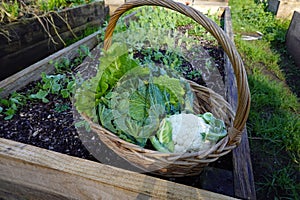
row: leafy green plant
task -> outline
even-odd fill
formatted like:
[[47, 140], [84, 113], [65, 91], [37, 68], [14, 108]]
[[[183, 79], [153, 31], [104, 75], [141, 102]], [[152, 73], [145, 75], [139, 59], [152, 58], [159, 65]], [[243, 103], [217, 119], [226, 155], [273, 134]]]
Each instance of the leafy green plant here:
[[[209, 41], [211, 45], [216, 45], [216, 41], [202, 26], [185, 16], [173, 11], [159, 7], [144, 7], [136, 10], [135, 18], [137, 19], [124, 23], [121, 18], [121, 22], [117, 24], [115, 31], [115, 38], [113, 38], [114, 42], [123, 42], [127, 44], [132, 57], [141, 57], [139, 61], [141, 64], [154, 61], [176, 70], [181, 73], [185, 73], [186, 77], [190, 79], [195, 78], [202, 81], [202, 73], [187, 67], [185, 63], [189, 62], [185, 58], [186, 56], [184, 52], [189, 51], [189, 52], [193, 51], [194, 47], [198, 45], [201, 46], [200, 41], [194, 37], [200, 38], [199, 37]], [[184, 32], [180, 31], [182, 26], [189, 31]], [[213, 18], [216, 19], [215, 15]]]
[[16, 0], [13, 2], [8, 2], [2, 1], [0, 4], [0, 22], [5, 20], [6, 18], [9, 22], [14, 21], [19, 17], [19, 15], [20, 7], [18, 1]]
[[[149, 48], [143, 49], [137, 53], [142, 54], [143, 59], [137, 60], [131, 56], [125, 44], [115, 42], [107, 51], [103, 51], [97, 75], [85, 81], [78, 89], [75, 95], [77, 109], [81, 114], [89, 117], [94, 121], [96, 121], [105, 128], [114, 133], [123, 140], [145, 147], [149, 139], [153, 148], [163, 152], [183, 152], [193, 150], [197, 150], [198, 148], [188, 149], [183, 149], [176, 144], [172, 142], [172, 129], [166, 127], [161, 125], [161, 121], [167, 117], [181, 113], [193, 113], [193, 95], [190, 86], [186, 80], [181, 78], [174, 68], [175, 68], [167, 58], [177, 58], [177, 62], [181, 61], [181, 57], [175, 54], [171, 56], [170, 52], [166, 51], [153, 50]], [[195, 144], [199, 144], [198, 141], [203, 141], [199, 148], [208, 148], [211, 144], [208, 140], [215, 141], [226, 135], [225, 127], [224, 123], [216, 119], [210, 114], [198, 116], [191, 114], [197, 118], [201, 118], [203, 125], [202, 136], [197, 131], [196, 134], [198, 139]], [[153, 134], [158, 131], [158, 134], [154, 138]]]
[[66, 98], [70, 98], [74, 90], [76, 82], [75, 78], [71, 73], [72, 66], [73, 67], [79, 65], [83, 60], [86, 56], [91, 56], [90, 52], [87, 46], [82, 45], [78, 50], [78, 56], [72, 61], [71, 61], [67, 58], [63, 58], [59, 61], [55, 62], [54, 65], [57, 74], [55, 75], [47, 75], [43, 72], [41, 75], [42, 80], [41, 87], [37, 93], [33, 94], [30, 95], [30, 98], [35, 99], [39, 99], [43, 101], [41, 102], [47, 103], [50, 101], [46, 98], [50, 94], [63, 96], [61, 97]]
[[34, 15], [35, 16], [39, 16], [48, 12], [54, 11], [68, 7], [76, 6], [92, 2], [93, 0], [34, 0], [30, 1], [10, 0], [4, 0], [0, 2], [0, 23], [7, 23], [15, 21], [20, 18]]
[[91, 131], [91, 129], [90, 125], [87, 121], [83, 120], [76, 122], [74, 126], [77, 128], [85, 128], [83, 129], [89, 132]]
[[25, 95], [15, 92], [13, 92], [8, 99], [1, 99], [0, 97], [0, 114], [4, 114], [5, 116], [4, 120], [9, 120], [13, 118], [13, 117], [17, 112], [19, 108], [23, 106], [26, 102], [27, 98]]
[[48, 103], [49, 101], [47, 98], [48, 95], [51, 94], [61, 95], [64, 98], [69, 98], [71, 95], [74, 88], [75, 82], [75, 80], [70, 80], [72, 79], [65, 77], [67, 76], [62, 74], [52, 75], [47, 75], [44, 73], [41, 74], [42, 80], [42, 87], [36, 94], [32, 94], [31, 93], [30, 98], [35, 99], [39, 99], [43, 101], [41, 102]]
[[69, 104], [61, 103], [56, 103], [55, 106], [54, 110], [59, 113], [66, 111], [69, 109], [70, 109], [70, 105]]
[[89, 46], [84, 45], [81, 45], [78, 50], [78, 56], [73, 60], [71, 64], [71, 68], [75, 66], [77, 66], [82, 63], [84, 58], [87, 57], [92, 57], [91, 53], [88, 47]]
[[145, 48], [147, 49], [141, 49], [141, 51], [139, 52], [143, 57], [143, 59], [139, 61], [141, 64], [148, 63], [152, 63], [154, 60], [154, 62], [162, 64], [169, 67], [170, 69], [174, 69], [180, 72], [182, 64], [183, 64], [184, 57], [182, 55], [172, 51], [174, 49], [168, 50], [155, 49], [149, 48]]
[[[55, 95], [60, 96], [63, 98], [70, 98], [73, 94], [75, 88], [76, 80], [72, 73], [72, 68], [80, 64], [86, 56], [91, 56], [88, 47], [82, 45], [78, 50], [78, 57], [71, 61], [67, 58], [63, 58], [55, 62], [51, 62], [54, 66], [56, 70], [56, 74], [48, 75], [44, 73], [41, 74], [41, 81], [37, 83], [36, 87], [34, 89], [30, 90], [25, 94], [22, 94], [15, 92], [7, 99], [0, 99], [0, 114], [6, 116], [5, 119], [7, 120], [11, 119], [20, 108], [25, 104], [27, 100], [31, 100], [35, 99], [40, 100], [45, 103], [49, 102], [48, 95]], [[70, 107], [62, 103], [62, 105], [59, 104], [54, 107], [57, 112], [63, 112]]]
[[38, 0], [38, 4], [41, 10], [48, 11], [56, 9], [59, 9], [65, 7], [67, 5], [67, 1], [65, 0]]
[[101, 37], [102, 41], [104, 37], [104, 35], [103, 31], [104, 33], [103, 26], [105, 25], [98, 27], [88, 25], [80, 35], [76, 35], [78, 36], [75, 38], [68, 38], [65, 40], [66, 46], [70, 46], [69, 45], [74, 43], [94, 33], [98, 31], [100, 32], [99, 35], [99, 41]]
[[57, 10], [65, 7], [68, 6], [74, 5], [75, 6], [91, 2], [91, 0], [38, 0], [37, 3], [38, 6], [41, 10], [46, 11]]
[[71, 61], [67, 58], [63, 57], [65, 58], [63, 58], [58, 61], [57, 61], [53, 64], [52, 60], [51, 62], [54, 66], [56, 71], [56, 73], [61, 74], [61, 73], [70, 72], [71, 70]]
[[57, 74], [72, 73], [72, 69], [82, 63], [84, 58], [88, 56], [89, 57], [91, 57], [92, 56], [90, 51], [88, 47], [85, 45], [81, 45], [77, 51], [78, 54], [73, 61], [68, 58], [64, 57], [59, 60], [54, 62], [50, 60], [50, 64], [53, 64], [55, 68], [55, 73]]
[[188, 79], [193, 80], [197, 78], [198, 77], [202, 77], [202, 75], [201, 71], [197, 70], [193, 70], [191, 71], [186, 75]]

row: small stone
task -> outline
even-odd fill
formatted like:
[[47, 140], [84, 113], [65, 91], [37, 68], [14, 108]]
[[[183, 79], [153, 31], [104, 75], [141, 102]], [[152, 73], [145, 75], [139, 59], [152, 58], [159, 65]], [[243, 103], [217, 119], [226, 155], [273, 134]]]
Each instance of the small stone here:
[[35, 137], [38, 135], [39, 131], [39, 129], [37, 130], [34, 132], [33, 132], [32, 136]]

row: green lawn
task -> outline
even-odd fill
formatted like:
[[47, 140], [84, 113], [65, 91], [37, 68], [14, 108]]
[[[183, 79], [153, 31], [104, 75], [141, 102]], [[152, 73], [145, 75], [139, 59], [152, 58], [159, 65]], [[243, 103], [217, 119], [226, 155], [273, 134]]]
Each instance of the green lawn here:
[[[258, 4], [253, 0], [231, 0], [230, 2], [234, 32], [236, 34], [235, 41], [238, 50], [242, 56], [248, 73], [248, 80], [252, 98], [250, 115], [247, 124], [247, 129], [249, 133], [249, 139], [258, 200], [259, 199], [299, 199], [300, 189], [299, 179], [300, 145], [300, 138], [299, 99], [296, 94], [299, 94], [299, 88], [297, 75], [300, 71], [295, 65], [287, 53], [285, 46], [285, 37], [289, 24], [289, 20], [280, 20], [275, 18], [272, 13], [266, 11], [266, 5], [262, 3]], [[263, 39], [254, 41], [243, 41], [241, 35], [245, 33], [252, 33], [258, 31], [263, 33]]]

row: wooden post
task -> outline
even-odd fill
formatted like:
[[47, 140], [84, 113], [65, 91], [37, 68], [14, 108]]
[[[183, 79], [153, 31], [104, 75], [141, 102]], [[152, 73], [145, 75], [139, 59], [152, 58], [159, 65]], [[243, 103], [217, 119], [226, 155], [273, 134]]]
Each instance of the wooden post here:
[[108, 5], [109, 6], [110, 14], [110, 15], [113, 14], [114, 11], [120, 6], [126, 2], [126, 0], [105, 0], [105, 5]]
[[[251, 161], [249, 145], [248, 140], [247, 131], [245, 128], [242, 135], [242, 140], [240, 145], [232, 151], [233, 159], [233, 164], [234, 184], [235, 196], [244, 199], [256, 199], [254, 180], [252, 169], [252, 165]], [[237, 88], [234, 74], [233, 69], [229, 60], [225, 54], [225, 63], [226, 81], [225, 85], [227, 86], [227, 101], [230, 103], [235, 111], [237, 107]], [[229, 37], [233, 40], [233, 33], [232, 29], [230, 9], [226, 8], [224, 13], [224, 17], [227, 22], [224, 28]]]
[[286, 37], [286, 44], [288, 52], [291, 54], [295, 61], [295, 62], [299, 69], [300, 69], [300, 12], [295, 11], [288, 30]]

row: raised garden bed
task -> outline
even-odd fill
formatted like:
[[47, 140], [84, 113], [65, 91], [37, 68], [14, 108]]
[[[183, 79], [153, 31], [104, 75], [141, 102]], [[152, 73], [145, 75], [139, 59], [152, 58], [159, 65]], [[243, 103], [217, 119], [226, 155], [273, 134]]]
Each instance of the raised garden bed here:
[[44, 16], [21, 19], [15, 22], [6, 24], [0, 26], [0, 71], [1, 69], [0, 81], [48, 56], [53, 53], [66, 46], [66, 41], [80, 36], [86, 28], [100, 27], [106, 19], [108, 12], [108, 7], [104, 6], [104, 1], [99, 1], [56, 12], [51, 12]]
[[[9, 173], [10, 166], [5, 164], [0, 167], [3, 174], [1, 181], [4, 185], [3, 194], [20, 195], [25, 193], [31, 197], [36, 197], [33, 195], [42, 195], [46, 194], [57, 198], [61, 197], [70, 198], [74, 197], [77, 193], [66, 192], [67, 188], [75, 185], [65, 184], [59, 185], [60, 189], [55, 184], [50, 187], [46, 187], [47, 182], [55, 182], [64, 183], [66, 179], [62, 180], [58, 177], [64, 174], [68, 176], [70, 181], [74, 180], [79, 177], [78, 184], [75, 184], [77, 188], [87, 185], [83, 190], [83, 194], [95, 195], [103, 197], [113, 197], [122, 194], [128, 197], [140, 197], [173, 198], [183, 199], [188, 198], [204, 198], [223, 199], [227, 197], [212, 194], [205, 191], [176, 184], [164, 181], [147, 176], [109, 167], [105, 165], [83, 160], [69, 156], [49, 152], [32, 146], [1, 139], [0, 156], [13, 166], [20, 166], [20, 168], [16, 168], [15, 172]], [[234, 174], [234, 186], [232, 185], [233, 195], [242, 198], [255, 198], [255, 192], [253, 186], [252, 172], [247, 143], [247, 137], [245, 133], [241, 144], [233, 153], [232, 158], [234, 162], [233, 166], [227, 175]], [[29, 80], [28, 75], [35, 77], [39, 77], [41, 71], [36, 70], [42, 68], [41, 63], [47, 63], [51, 58], [33, 66], [24, 71], [19, 73], [6, 80], [18, 80], [20, 84], [14, 84], [14, 82], [1, 82], [0, 87], [4, 88], [7, 96], [9, 91], [21, 89], [23, 80]], [[225, 73], [228, 78], [225, 82], [225, 86], [230, 103], [234, 106], [236, 102], [236, 92], [234, 89], [234, 78], [230, 62], [226, 61]], [[230, 12], [228, 8], [224, 12], [224, 16], [225, 30], [232, 35], [230, 21]], [[43, 180], [39, 179], [29, 180], [31, 176], [14, 175], [24, 170], [29, 173], [34, 173], [38, 171]], [[197, 185], [197, 177], [181, 180], [186, 184]], [[225, 176], [224, 179], [219, 181], [218, 185], [210, 186], [210, 190], [213, 187], [223, 187], [224, 181], [230, 177]], [[56, 58], [68, 52], [73, 48], [68, 49], [55, 54], [52, 58]], [[213, 178], [208, 175], [212, 168], [202, 174], [208, 179]], [[141, 179], [144, 184], [142, 184], [142, 190], [136, 189], [141, 187], [136, 185]], [[12, 193], [11, 185], [15, 185], [15, 194], [10, 194]], [[81, 182], [81, 180], [88, 180], [95, 184]], [[28, 193], [29, 188], [34, 189], [35, 193]], [[71, 165], [63, 164], [67, 159]], [[92, 187], [100, 189], [90, 192]], [[29, 165], [33, 165], [35, 168], [25, 168]], [[178, 178], [169, 180], [180, 182]], [[126, 176], [134, 177], [129, 181]], [[77, 156], [81, 156], [68, 152], [63, 152]], [[101, 172], [104, 168], [108, 174]], [[154, 189], [159, 187], [163, 192]], [[86, 169], [87, 165], [94, 167]], [[90, 37], [89, 42], [95, 40]], [[47, 135], [37, 136], [43, 137], [47, 138]], [[77, 44], [72, 47], [79, 48]], [[119, 174], [120, 179], [114, 174]], [[137, 181], [136, 177], [142, 178]], [[111, 179], [112, 176], [118, 179]], [[44, 119], [48, 119], [48, 114]], [[216, 178], [216, 173], [212, 175]], [[53, 177], [58, 178], [54, 181]], [[207, 194], [212, 195], [208, 198]], [[174, 190], [170, 188], [177, 187]], [[81, 44], [86, 43], [81, 41]], [[97, 169], [103, 169], [98, 171]]]

